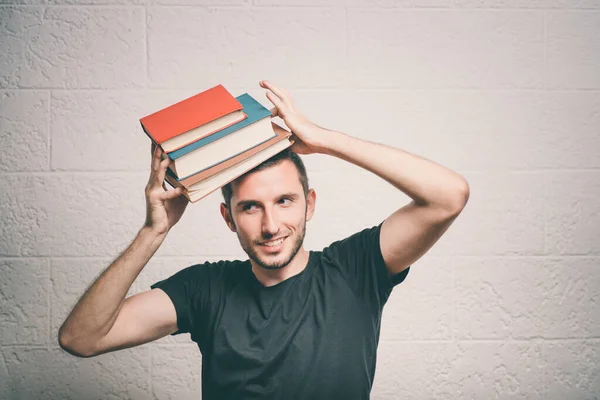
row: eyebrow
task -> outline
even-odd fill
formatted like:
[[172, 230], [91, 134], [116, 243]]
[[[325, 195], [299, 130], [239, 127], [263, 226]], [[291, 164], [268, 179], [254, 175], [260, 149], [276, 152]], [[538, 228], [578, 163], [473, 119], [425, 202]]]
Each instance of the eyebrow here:
[[[242, 200], [237, 202], [236, 207], [237, 208], [242, 208], [248, 205], [258, 205], [262, 203], [258, 202], [260, 201], [248, 199], [250, 200]], [[277, 199], [278, 200], [285, 197], [291, 198], [292, 200], [296, 200], [300, 197], [297, 193], [289, 192], [279, 196]]]

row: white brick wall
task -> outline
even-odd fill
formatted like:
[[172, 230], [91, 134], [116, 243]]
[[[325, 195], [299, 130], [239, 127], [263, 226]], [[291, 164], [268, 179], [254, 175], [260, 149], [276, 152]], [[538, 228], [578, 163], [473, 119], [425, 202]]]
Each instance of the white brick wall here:
[[[349, 0], [343, 1], [257, 0], [0, 0], [0, 16], [0, 399], [200, 399], [201, 355], [187, 335], [163, 338], [151, 344], [81, 360], [59, 349], [56, 330], [88, 286], [131, 241], [144, 220], [144, 187], [148, 176], [149, 141], [139, 127], [139, 117], [220, 82], [237, 95], [247, 91], [269, 105], [257, 80], [268, 79], [290, 90], [301, 110], [321, 125], [419, 154], [461, 173], [470, 182], [471, 196], [467, 208], [437, 245], [414, 266], [406, 282], [395, 289], [384, 313], [373, 399], [596, 399], [600, 397], [600, 116], [600, 0]], [[335, 158], [305, 156], [311, 184], [318, 192], [317, 211], [307, 230], [306, 248], [317, 249], [365, 227], [377, 224], [409, 199], [376, 176]], [[150, 284], [196, 262], [246, 256], [218, 213], [219, 192], [192, 206], [133, 285], [130, 294], [150, 289]]]

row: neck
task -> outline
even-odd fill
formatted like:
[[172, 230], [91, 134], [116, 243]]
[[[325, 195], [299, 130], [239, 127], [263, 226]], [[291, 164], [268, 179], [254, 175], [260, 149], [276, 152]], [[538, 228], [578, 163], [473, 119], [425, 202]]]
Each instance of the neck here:
[[296, 275], [303, 271], [307, 265], [309, 257], [309, 252], [302, 247], [288, 265], [284, 266], [283, 268], [271, 270], [263, 268], [257, 264], [251, 259], [252, 270], [257, 279], [262, 285], [266, 287], [275, 285]]

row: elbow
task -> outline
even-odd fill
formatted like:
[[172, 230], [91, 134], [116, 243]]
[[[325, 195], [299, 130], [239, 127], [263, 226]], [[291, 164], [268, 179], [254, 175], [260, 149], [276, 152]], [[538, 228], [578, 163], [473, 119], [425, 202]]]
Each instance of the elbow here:
[[468, 183], [466, 179], [462, 178], [461, 182], [458, 186], [453, 192], [452, 199], [449, 203], [449, 209], [452, 215], [455, 216], [459, 215], [465, 207], [468, 202], [470, 195], [470, 188]]
[[62, 326], [59, 331], [58, 338], [58, 342], [61, 349], [70, 354], [76, 357], [83, 358], [88, 358], [93, 357], [96, 355], [88, 349], [88, 350], [83, 349], [78, 346], [75, 346], [67, 337], [62, 331]]
[[459, 192], [462, 199], [462, 207], [461, 209], [465, 207], [469, 199], [470, 195], [470, 187], [467, 181], [463, 178], [464, 179], [463, 183]]

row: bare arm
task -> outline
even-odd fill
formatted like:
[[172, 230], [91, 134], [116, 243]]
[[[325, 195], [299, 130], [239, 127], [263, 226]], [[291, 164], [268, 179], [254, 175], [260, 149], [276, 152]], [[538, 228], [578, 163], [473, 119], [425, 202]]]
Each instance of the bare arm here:
[[59, 330], [59, 342], [62, 348], [72, 354], [79, 356], [91, 355], [93, 345], [109, 332], [115, 321], [131, 286], [141, 271], [161, 244], [164, 238], [144, 227], [140, 231], [132, 243], [96, 280], [80, 299], [71, 312]]
[[381, 252], [390, 276], [400, 273], [419, 259], [436, 243], [466, 206], [470, 193], [468, 182], [460, 175], [436, 163], [405, 151], [388, 146], [352, 137], [336, 131], [328, 131], [317, 127], [328, 140], [323, 152], [345, 160], [363, 168], [381, 177], [409, 196], [413, 201], [396, 211], [385, 220], [381, 228], [380, 237]]
[[[417, 260], [443, 235], [465, 206], [469, 198], [470, 190], [468, 183], [462, 176], [436, 163], [405, 151], [381, 144], [360, 139], [320, 127], [298, 112], [288, 91], [267, 81], [261, 81], [259, 85], [272, 91], [265, 94], [275, 106], [271, 114], [280, 116], [292, 131], [295, 142], [291, 150], [301, 154], [319, 153], [335, 156], [365, 169], [382, 178], [412, 198], [412, 202], [398, 210], [385, 220], [381, 228], [380, 239], [381, 251], [389, 274], [394, 275], [404, 270]], [[276, 126], [275, 130], [283, 129]]]
[[74, 355], [84, 357], [93, 355], [99, 343], [111, 330], [125, 302], [125, 297], [135, 279], [163, 242], [168, 232], [181, 217], [188, 203], [180, 188], [166, 191], [164, 187], [164, 176], [170, 161], [166, 159], [161, 162], [161, 151], [152, 145], [152, 169], [146, 189], [146, 222], [130, 245], [95, 281], [79, 300], [59, 330], [58, 336], [60, 347]]

